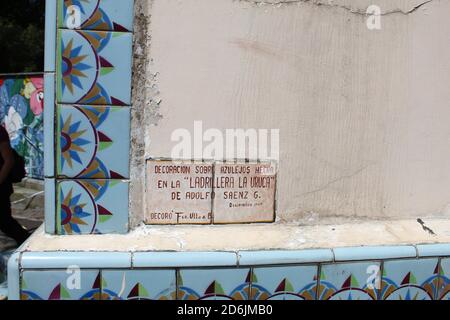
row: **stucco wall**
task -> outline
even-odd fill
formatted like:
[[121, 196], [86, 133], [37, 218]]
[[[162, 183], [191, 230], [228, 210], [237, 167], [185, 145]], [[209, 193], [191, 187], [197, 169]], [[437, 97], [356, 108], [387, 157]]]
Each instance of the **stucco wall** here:
[[[266, 1], [208, 0], [138, 0], [136, 6], [136, 28], [134, 72], [134, 103], [132, 130], [133, 141], [132, 160], [131, 210], [135, 224], [141, 220], [144, 205], [144, 158], [149, 157], [169, 157], [175, 143], [170, 140], [172, 131], [178, 128], [193, 130], [194, 120], [203, 120], [203, 128], [280, 128], [280, 155], [278, 189], [278, 217], [282, 219], [296, 219], [327, 216], [394, 217], [414, 218], [433, 215], [450, 216], [450, 125], [450, 41], [450, 1], [368, 1], [276, 1]], [[381, 30], [367, 30], [365, 12], [369, 4], [379, 4], [382, 10]]]

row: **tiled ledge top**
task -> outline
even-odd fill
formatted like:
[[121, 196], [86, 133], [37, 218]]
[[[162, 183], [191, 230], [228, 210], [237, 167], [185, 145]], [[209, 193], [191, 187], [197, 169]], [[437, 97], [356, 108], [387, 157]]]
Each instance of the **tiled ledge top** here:
[[[433, 231], [434, 235], [423, 229], [421, 225], [414, 220], [364, 221], [355, 221], [342, 224], [307, 226], [280, 223], [272, 224], [215, 226], [143, 226], [126, 235], [58, 236], [45, 235], [41, 227], [21, 248], [23, 267], [43, 267], [49, 264], [57, 267], [84, 259], [88, 265], [92, 264], [91, 259], [102, 262], [107, 268], [114, 259], [114, 265], [140, 267], [210, 266], [251, 265], [353, 261], [360, 260], [408, 258], [438, 256], [450, 256], [450, 219], [424, 219], [427, 227]], [[32, 266], [26, 266], [32, 260]]]

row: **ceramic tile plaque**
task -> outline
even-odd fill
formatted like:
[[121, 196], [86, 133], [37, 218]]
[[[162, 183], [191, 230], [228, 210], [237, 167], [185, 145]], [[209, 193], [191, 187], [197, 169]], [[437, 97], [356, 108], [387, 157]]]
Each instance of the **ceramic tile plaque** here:
[[270, 163], [216, 163], [214, 174], [214, 192], [215, 194], [213, 202], [213, 222], [218, 224], [235, 223], [264, 222], [273, 222], [275, 217], [276, 167]]
[[146, 217], [146, 223], [151, 224], [207, 224], [211, 223], [211, 207], [213, 167], [212, 163], [175, 162], [167, 161], [149, 160], [147, 163], [147, 173], [146, 200], [147, 204]]

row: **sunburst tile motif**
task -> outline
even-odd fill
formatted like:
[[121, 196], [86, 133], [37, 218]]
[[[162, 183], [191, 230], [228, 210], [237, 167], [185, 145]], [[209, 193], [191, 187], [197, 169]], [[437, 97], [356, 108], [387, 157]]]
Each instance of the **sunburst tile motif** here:
[[20, 292], [21, 300], [94, 300], [98, 300], [100, 296], [100, 287], [95, 286], [100, 273], [98, 270], [80, 270], [80, 278], [77, 283], [73, 283], [69, 278], [72, 274], [67, 272], [67, 270], [45, 270], [33, 271], [25, 270], [22, 274], [22, 276]]
[[93, 180], [67, 180], [57, 181], [58, 202], [56, 208], [56, 233], [61, 235], [84, 234], [124, 233], [128, 232], [128, 182], [119, 180], [91, 179]]
[[103, 281], [102, 289], [103, 287], [102, 295], [109, 300], [174, 300], [176, 295], [176, 280], [175, 270], [106, 270], [102, 272]]
[[61, 189], [61, 195], [62, 201], [60, 213], [60, 218], [62, 229], [62, 234], [81, 234], [81, 226], [87, 226], [90, 224], [84, 220], [92, 216], [92, 214], [84, 210], [87, 204], [88, 203], [81, 203], [80, 201], [82, 194], [73, 195], [73, 189], [71, 188], [66, 196]]
[[90, 31], [82, 30], [78, 31], [62, 29], [58, 31], [57, 74], [57, 102], [69, 104], [112, 105], [122, 106], [131, 104], [131, 84], [132, 34], [124, 32]]
[[343, 263], [328, 264], [321, 267], [321, 272], [319, 278], [319, 284], [317, 294], [319, 300], [377, 300], [379, 288], [381, 281], [381, 266], [380, 262], [374, 261], [373, 262]]
[[315, 266], [299, 266], [281, 267], [259, 268], [254, 268], [252, 276], [251, 297], [252, 300], [314, 300], [316, 296], [317, 282], [317, 265]]
[[[91, 30], [116, 31], [120, 31], [127, 32], [132, 30], [133, 14], [133, 0], [59, 0], [59, 27], [63, 28]], [[79, 25], [75, 24], [73, 17], [78, 12], [80, 16]]]
[[384, 262], [383, 275], [381, 286], [381, 291], [380, 295], [383, 300], [432, 300], [437, 298], [440, 278], [440, 270], [437, 257], [432, 259], [405, 259], [394, 261], [388, 261]]
[[130, 146], [130, 109], [125, 107], [81, 106], [61, 106], [57, 107], [59, 112], [58, 137], [57, 159], [60, 159], [57, 171], [59, 177], [66, 178], [99, 179], [125, 179], [129, 177], [129, 155], [122, 150], [128, 150]]
[[203, 270], [195, 269], [180, 270], [178, 282], [178, 300], [249, 300], [250, 284], [249, 277], [250, 269], [207, 269]]
[[68, 90], [72, 95], [74, 92], [74, 86], [80, 89], [83, 89], [83, 86], [79, 78], [85, 78], [88, 76], [83, 72], [94, 67], [83, 62], [89, 56], [86, 54], [80, 55], [82, 45], [80, 45], [75, 48], [73, 46], [74, 39], [70, 39], [68, 43], [66, 44], [62, 41], [62, 59], [61, 70], [63, 78], [62, 87], [62, 91]]
[[81, 121], [82, 120], [74, 121], [71, 114], [67, 119], [59, 118], [62, 125], [60, 136], [61, 162], [61, 166], [63, 170], [65, 166], [73, 169], [73, 162], [77, 162], [78, 164], [82, 165], [83, 163], [80, 157], [80, 153], [86, 153], [86, 149], [85, 146], [89, 144], [95, 143], [95, 141], [91, 141], [82, 137], [87, 133], [87, 129], [80, 129]]

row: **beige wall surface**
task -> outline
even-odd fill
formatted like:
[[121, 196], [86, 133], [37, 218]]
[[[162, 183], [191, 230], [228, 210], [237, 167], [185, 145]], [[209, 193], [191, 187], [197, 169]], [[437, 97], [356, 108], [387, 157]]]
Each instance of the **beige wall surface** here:
[[[193, 129], [194, 120], [203, 120], [203, 128], [256, 128], [280, 128], [280, 155], [278, 185], [278, 217], [287, 220], [300, 219], [310, 215], [385, 218], [403, 217], [450, 216], [450, 0], [417, 1], [367, 0], [304, 1], [172, 0], [137, 1], [135, 55], [131, 208], [136, 217], [140, 216], [144, 206], [144, 159], [148, 157], [170, 157], [174, 142], [170, 141], [173, 130], [180, 128]], [[375, 3], [382, 8], [381, 30], [369, 30], [366, 25], [366, 7]]]

